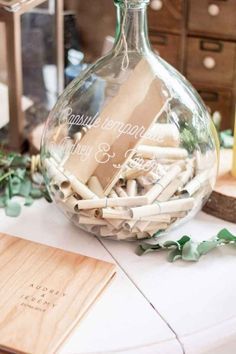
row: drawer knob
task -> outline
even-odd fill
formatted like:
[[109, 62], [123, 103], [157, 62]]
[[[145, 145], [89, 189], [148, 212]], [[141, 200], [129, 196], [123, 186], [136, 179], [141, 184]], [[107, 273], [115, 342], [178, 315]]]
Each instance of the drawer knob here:
[[212, 69], [216, 66], [216, 62], [214, 58], [208, 56], [204, 58], [203, 63], [204, 67], [208, 69]]
[[152, 9], [153, 10], [157, 11], [161, 10], [161, 9], [163, 5], [163, 4], [162, 0], [152, 0], [150, 4], [150, 6]]
[[208, 13], [212, 16], [218, 16], [220, 12], [220, 10], [219, 6], [215, 4], [210, 4], [212, 5], [209, 5], [208, 9]]

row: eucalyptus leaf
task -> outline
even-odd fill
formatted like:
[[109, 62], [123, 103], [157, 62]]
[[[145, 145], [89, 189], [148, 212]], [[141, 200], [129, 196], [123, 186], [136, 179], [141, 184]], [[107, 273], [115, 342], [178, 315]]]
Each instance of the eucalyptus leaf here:
[[14, 175], [19, 178], [19, 179], [24, 180], [26, 174], [26, 170], [22, 168], [17, 168], [15, 171]]
[[27, 165], [30, 161], [30, 158], [28, 156], [20, 155], [15, 155], [14, 157], [13, 155], [10, 165], [12, 167], [16, 167], [20, 166], [27, 167]]
[[180, 246], [181, 249], [185, 244], [186, 243], [189, 241], [190, 241], [190, 237], [186, 235], [185, 235], [181, 237], [182, 238], [177, 241]]
[[163, 234], [163, 230], [159, 230], [155, 233], [154, 233], [152, 237], [154, 238], [158, 238]]
[[11, 200], [8, 200], [6, 204], [5, 211], [5, 212], [7, 216], [15, 217], [19, 216], [21, 211], [21, 207], [19, 203]]
[[30, 196], [35, 199], [38, 199], [42, 197], [42, 195], [43, 195], [41, 190], [39, 189], [33, 188], [30, 193]]
[[207, 241], [204, 241], [198, 245], [198, 251], [200, 255], [204, 255], [208, 253], [218, 246], [219, 242], [218, 240], [211, 240]]
[[19, 193], [20, 196], [27, 197], [31, 194], [32, 190], [32, 184], [30, 180], [28, 179], [26, 179], [26, 180], [22, 182]]
[[11, 199], [13, 195], [12, 186], [12, 180], [11, 175], [10, 175], [7, 180], [8, 180], [8, 184], [7, 185], [9, 198]]
[[226, 229], [223, 229], [218, 233], [217, 238], [220, 240], [231, 242], [233, 241], [234, 243], [236, 240], [236, 236], [235, 236]]
[[21, 210], [20, 204], [19, 204], [11, 199], [15, 196], [17, 196], [25, 198], [24, 204], [28, 206], [32, 205], [34, 199], [45, 197], [46, 200], [51, 201], [50, 197], [47, 191], [45, 186], [43, 177], [40, 171], [35, 172], [32, 177], [31, 170], [31, 157], [26, 155], [22, 155], [14, 153], [5, 153], [2, 151], [0, 151], [0, 207], [5, 209], [6, 215], [11, 216], [18, 216]]
[[163, 246], [167, 248], [176, 247], [174, 248], [180, 249], [180, 245], [179, 244], [177, 241], [168, 241], [164, 242]]
[[22, 182], [19, 178], [15, 177], [13, 177], [11, 183], [12, 192], [12, 196], [20, 195], [19, 194]]
[[182, 255], [181, 256], [181, 251], [177, 248], [173, 250], [168, 253], [167, 259], [169, 262], [173, 262], [179, 259], [181, 259]]
[[198, 261], [201, 256], [205, 255], [215, 248], [224, 246], [229, 244], [236, 245], [236, 236], [226, 229], [222, 229], [217, 235], [212, 238], [208, 240], [198, 242], [192, 240], [189, 236], [185, 235], [177, 241], [170, 240], [163, 243], [151, 244], [145, 243], [140, 245], [137, 250], [137, 254], [142, 255], [149, 252], [153, 252], [161, 250], [164, 250], [168, 252], [167, 258], [169, 262], [173, 262], [181, 258], [184, 261]]
[[24, 205], [26, 206], [30, 206], [34, 203], [34, 199], [30, 196], [28, 196], [25, 198], [25, 202]]
[[198, 251], [198, 243], [194, 242], [190, 240], [184, 244], [182, 251], [182, 259], [188, 261], [198, 261], [200, 257], [200, 255]]
[[7, 196], [3, 195], [1, 196], [0, 197], [0, 208], [4, 208], [6, 205], [6, 197]]
[[152, 247], [151, 246], [150, 248], [150, 244], [143, 244], [138, 248], [137, 252], [139, 255], [143, 255], [142, 254], [154, 251], [157, 251], [162, 249], [162, 246], [158, 244], [154, 245], [151, 245]]

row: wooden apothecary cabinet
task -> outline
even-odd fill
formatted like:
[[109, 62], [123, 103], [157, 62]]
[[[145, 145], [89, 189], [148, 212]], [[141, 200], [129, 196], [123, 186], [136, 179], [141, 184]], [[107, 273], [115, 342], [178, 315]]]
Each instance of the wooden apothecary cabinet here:
[[155, 50], [165, 59], [184, 74], [192, 83], [199, 92], [211, 112], [218, 111], [222, 114], [222, 128], [230, 128], [233, 124], [235, 112], [236, 82], [236, 0], [230, 0], [189, 0], [151, 0], [149, 12], [149, 26], [151, 42]]

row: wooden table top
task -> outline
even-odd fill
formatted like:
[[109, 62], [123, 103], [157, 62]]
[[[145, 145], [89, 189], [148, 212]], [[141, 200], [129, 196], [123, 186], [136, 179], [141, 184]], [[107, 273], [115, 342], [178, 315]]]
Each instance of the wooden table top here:
[[[24, 207], [21, 216], [17, 218], [6, 217], [4, 211], [0, 208], [0, 231], [61, 248], [110, 261], [116, 262], [118, 266], [118, 273], [115, 279], [81, 323], [61, 350], [60, 354], [124, 353], [135, 354], [235, 354], [236, 346], [236, 283], [234, 279], [236, 268], [236, 248], [231, 247], [214, 250], [211, 254], [204, 257], [197, 263], [185, 263], [181, 261], [171, 264], [166, 261], [166, 255], [153, 253], [140, 257], [135, 254], [136, 243], [119, 242], [108, 240], [99, 240], [71, 225], [53, 205], [42, 200], [37, 202], [29, 208]], [[176, 239], [185, 234], [190, 234], [195, 240], [203, 240], [215, 235], [222, 228], [227, 227], [231, 232], [236, 233], [236, 226], [200, 212], [196, 218], [168, 235], [168, 239]]]

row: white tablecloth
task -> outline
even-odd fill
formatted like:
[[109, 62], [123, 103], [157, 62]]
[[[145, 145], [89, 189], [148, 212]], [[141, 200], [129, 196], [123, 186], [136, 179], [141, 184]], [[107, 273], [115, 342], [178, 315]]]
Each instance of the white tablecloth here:
[[[121, 242], [106, 240], [100, 240], [76, 228], [67, 221], [54, 205], [48, 204], [44, 200], [40, 200], [30, 207], [24, 207], [21, 215], [17, 218], [6, 217], [3, 209], [0, 209], [0, 232], [4, 232], [24, 238], [117, 263], [118, 267], [117, 276], [73, 333], [61, 350], [60, 354], [116, 353], [145, 354], [235, 354], [236, 350], [236, 283], [235, 279], [236, 265], [236, 248], [228, 246], [214, 251], [201, 259], [198, 263], [185, 263], [181, 261], [172, 264], [167, 262], [165, 253], [153, 253], [140, 257], [135, 254], [136, 243]], [[168, 235], [167, 239], [176, 239], [187, 233], [197, 240], [206, 239], [216, 234], [224, 226], [236, 234], [236, 226], [218, 219], [209, 216], [201, 212], [196, 218]]]

